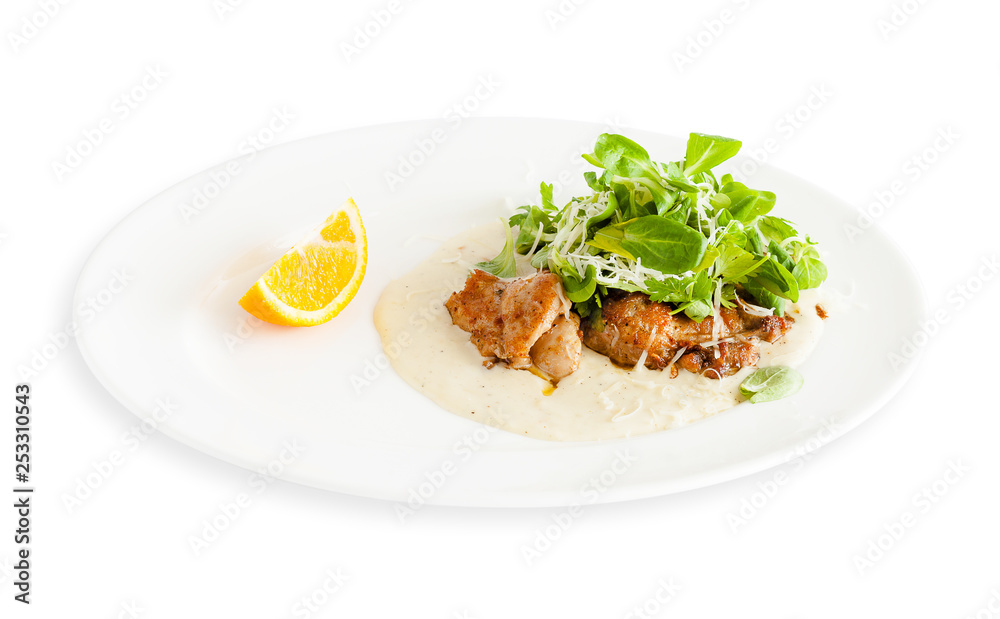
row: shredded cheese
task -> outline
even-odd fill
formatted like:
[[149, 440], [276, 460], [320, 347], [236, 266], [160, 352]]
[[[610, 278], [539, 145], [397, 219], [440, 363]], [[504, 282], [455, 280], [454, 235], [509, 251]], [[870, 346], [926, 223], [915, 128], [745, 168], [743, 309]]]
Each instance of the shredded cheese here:
[[644, 366], [648, 353], [649, 348], [652, 344], [655, 339], [658, 328], [658, 325], [655, 325], [652, 330], [648, 341], [641, 354], [640, 355], [639, 359], [633, 369], [638, 369]]

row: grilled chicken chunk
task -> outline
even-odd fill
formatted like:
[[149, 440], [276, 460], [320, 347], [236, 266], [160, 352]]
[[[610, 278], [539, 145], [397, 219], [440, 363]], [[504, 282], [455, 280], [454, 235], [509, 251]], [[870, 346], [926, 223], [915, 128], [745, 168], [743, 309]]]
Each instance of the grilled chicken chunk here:
[[513, 280], [503, 280], [477, 269], [470, 274], [462, 291], [454, 292], [445, 304], [455, 325], [471, 334], [471, 340], [489, 364], [497, 360], [505, 361], [513, 369], [537, 368], [555, 380], [565, 377], [579, 367], [583, 344], [625, 366], [634, 366], [645, 355], [645, 367], [662, 370], [670, 365], [671, 376], [676, 376], [678, 367], [713, 379], [733, 375], [743, 367], [756, 365], [760, 358], [758, 344], [761, 340], [771, 342], [780, 338], [793, 322], [790, 317], [758, 316], [747, 312], [742, 301], [734, 308], [720, 309], [721, 324], [715, 332], [715, 317], [709, 317], [698, 323], [682, 314], [671, 314], [671, 305], [653, 301], [643, 293], [614, 294], [605, 299], [602, 309], [604, 331], [597, 331], [589, 322], [581, 329], [580, 316], [570, 311], [559, 276], [546, 272]]
[[568, 301], [562, 291], [562, 284], [559, 277], [549, 272], [543, 272], [533, 276], [517, 279], [509, 283], [501, 298], [501, 316], [503, 327], [502, 343], [505, 353], [503, 357], [513, 369], [524, 369], [531, 366], [530, 350], [543, 334], [550, 330], [558, 316], [568, 312]]
[[480, 270], [475, 270], [467, 279], [463, 290], [452, 294], [445, 304], [455, 325], [471, 334], [471, 341], [485, 357], [505, 357], [502, 343], [503, 323], [501, 316], [501, 297], [508, 284], [492, 275]]
[[[706, 318], [699, 323], [681, 314], [671, 315], [671, 307], [667, 304], [653, 301], [645, 294], [635, 292], [627, 294], [607, 297], [602, 308], [604, 331], [598, 331], [588, 324], [584, 329], [584, 344], [623, 365], [635, 365], [646, 350], [645, 366], [651, 369], [664, 369], [682, 348], [688, 349], [686, 362], [682, 359], [681, 367], [715, 378], [731, 375], [746, 365], [754, 365], [760, 358], [755, 344], [761, 339], [771, 342], [779, 338], [792, 323], [790, 317], [758, 316], [747, 313], [740, 304], [736, 309], [722, 308], [720, 329], [714, 334], [714, 317]], [[738, 338], [740, 342], [725, 342], [717, 346], [718, 353], [699, 345], [713, 341], [713, 336], [719, 339]]]
[[755, 366], [759, 360], [760, 356], [756, 337], [751, 337], [743, 341], [721, 342], [715, 347], [705, 348], [700, 346], [696, 346], [688, 350], [680, 358], [677, 364], [687, 371], [704, 375], [713, 378], [720, 378], [734, 374], [739, 371], [742, 367]]
[[548, 271], [510, 281], [505, 281], [478, 269], [470, 274], [462, 291], [454, 292], [445, 304], [455, 325], [470, 333], [472, 342], [485, 358], [503, 360], [513, 369], [527, 369], [534, 365], [557, 380], [578, 368], [582, 345], [582, 333], [579, 329], [579, 317], [569, 311], [569, 303], [563, 293], [561, 279]]
[[571, 312], [568, 316], [560, 315], [555, 321], [552, 327], [542, 335], [531, 348], [530, 355], [536, 366], [545, 373], [557, 380], [566, 376], [578, 369], [582, 350], [582, 332], [580, 328], [580, 319], [577, 314]]

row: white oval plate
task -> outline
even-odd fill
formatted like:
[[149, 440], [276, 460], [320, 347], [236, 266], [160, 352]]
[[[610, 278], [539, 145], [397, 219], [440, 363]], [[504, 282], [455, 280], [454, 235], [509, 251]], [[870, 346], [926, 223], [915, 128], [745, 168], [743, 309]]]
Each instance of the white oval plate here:
[[[536, 200], [539, 181], [556, 182], [560, 200], [584, 191], [582, 153], [604, 129], [595, 124], [535, 119], [467, 119], [458, 124], [424, 121], [369, 127], [311, 138], [262, 151], [187, 179], [145, 203], [114, 228], [90, 257], [79, 279], [74, 308], [95, 297], [102, 311], [79, 315], [79, 347], [95, 375], [121, 403], [171, 437], [224, 460], [256, 471], [272, 462], [283, 479], [340, 492], [412, 503], [495, 506], [554, 506], [625, 500], [683, 491], [744, 476], [784, 462], [859, 425], [902, 387], [914, 362], [895, 370], [889, 356], [916, 330], [925, 308], [918, 282], [907, 262], [881, 233], [871, 228], [850, 243], [843, 229], [858, 213], [830, 194], [785, 173], [764, 166], [747, 183], [779, 195], [776, 213], [793, 220], [822, 244], [831, 274], [826, 286], [859, 299], [829, 320], [818, 349], [801, 369], [807, 384], [794, 398], [763, 405], [744, 404], [684, 428], [624, 440], [587, 443], [551, 443], [494, 431], [441, 410], [388, 369], [372, 319], [373, 308], [384, 286], [430, 254], [440, 240], [509, 212], [510, 206]], [[236, 301], [282, 252], [351, 194], [359, 204], [368, 233], [370, 258], [366, 278], [356, 299], [333, 322], [313, 328], [281, 328], [250, 319]], [[626, 133], [662, 160], [682, 158], [685, 140], [630, 129]], [[158, 401], [170, 403], [173, 411], [153, 413]], [[116, 273], [128, 282], [108, 287]], [[388, 173], [399, 175], [391, 188]]]

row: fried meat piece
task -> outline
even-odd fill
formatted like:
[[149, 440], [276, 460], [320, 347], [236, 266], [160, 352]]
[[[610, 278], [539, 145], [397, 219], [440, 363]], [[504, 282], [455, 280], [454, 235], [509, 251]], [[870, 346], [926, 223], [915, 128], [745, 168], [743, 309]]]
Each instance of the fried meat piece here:
[[742, 367], [755, 366], [759, 360], [760, 356], [757, 344], [759, 340], [756, 337], [741, 341], [721, 342], [715, 347], [706, 348], [698, 346], [689, 349], [680, 357], [678, 364], [687, 371], [704, 375], [713, 378], [720, 378], [733, 375], [739, 371]]
[[[653, 301], [645, 294], [634, 292], [607, 297], [602, 308], [603, 332], [588, 324], [584, 328], [584, 343], [589, 347], [607, 356], [620, 365], [635, 366], [646, 351], [645, 366], [651, 369], [666, 368], [681, 349], [688, 349], [694, 355], [681, 367], [699, 368], [699, 372], [714, 378], [733, 373], [744, 365], [754, 365], [759, 358], [756, 348], [757, 339], [774, 342], [791, 326], [792, 319], [787, 317], [759, 316], [746, 312], [741, 302], [736, 308], [721, 308], [721, 323], [718, 332], [714, 332], [714, 317], [707, 317], [699, 323], [680, 313], [671, 315], [672, 308], [667, 304]], [[700, 346], [716, 339], [724, 340], [738, 336], [740, 340], [722, 350], [722, 344], [706, 347]], [[712, 363], [701, 360], [701, 353], [695, 349], [708, 350], [713, 357]]]
[[467, 279], [463, 290], [453, 293], [445, 304], [455, 325], [471, 334], [471, 341], [485, 357], [505, 358], [502, 341], [503, 331], [503, 322], [501, 316], [501, 297], [508, 284], [492, 275], [480, 270], [475, 270]]
[[560, 277], [545, 271], [527, 277], [506, 281], [478, 269], [470, 274], [462, 291], [454, 292], [445, 304], [455, 325], [471, 334], [471, 341], [484, 357], [506, 361], [510, 368], [526, 369], [534, 365], [555, 379], [568, 375], [578, 367], [582, 344], [582, 333], [579, 328], [579, 317], [569, 311], [569, 303], [563, 292]]
[[543, 272], [533, 276], [517, 279], [509, 283], [501, 297], [500, 306], [501, 310], [503, 357], [513, 369], [524, 369], [531, 366], [530, 350], [543, 334], [551, 329], [557, 317], [567, 311], [565, 296], [562, 292], [562, 284], [559, 277], [549, 272]]
[[552, 327], [537, 340], [530, 350], [531, 359], [538, 368], [556, 380], [560, 379], [574, 372], [579, 366], [582, 349], [582, 332], [580, 328], [580, 319], [577, 314], [571, 312], [568, 318], [564, 315], [560, 315], [555, 321]]

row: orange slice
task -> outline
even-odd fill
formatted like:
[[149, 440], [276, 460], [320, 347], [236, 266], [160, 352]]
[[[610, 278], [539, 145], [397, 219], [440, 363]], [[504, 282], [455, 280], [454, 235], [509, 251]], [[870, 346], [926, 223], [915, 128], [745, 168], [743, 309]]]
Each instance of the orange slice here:
[[261, 276], [239, 301], [240, 306], [256, 317], [274, 324], [292, 326], [312, 326], [327, 322], [339, 313], [355, 296], [364, 277], [367, 260], [367, 239], [358, 208], [352, 199], [348, 199], [306, 238], [296, 244], [275, 262], [268, 271]]

